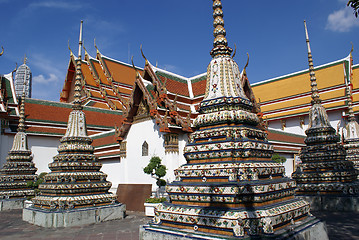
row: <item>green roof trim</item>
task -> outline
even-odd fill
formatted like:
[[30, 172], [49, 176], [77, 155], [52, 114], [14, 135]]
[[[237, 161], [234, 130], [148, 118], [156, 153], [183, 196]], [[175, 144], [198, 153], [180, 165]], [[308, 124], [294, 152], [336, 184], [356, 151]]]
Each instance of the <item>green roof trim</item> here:
[[104, 138], [109, 136], [113, 136], [115, 135], [115, 131], [110, 131], [112, 132], [109, 132], [101, 134], [95, 134], [98, 136], [88, 136], [95, 140], [96, 139]]
[[191, 83], [196, 83], [201, 81], [206, 80], [207, 76], [207, 74], [206, 74], [202, 76], [194, 79], [191, 79]]
[[[54, 121], [50, 120], [46, 120], [32, 119], [26, 119], [27, 122], [34, 121], [32, 122], [43, 123], [50, 123], [63, 125], [66, 129], [67, 123], [67, 122]], [[101, 125], [85, 124], [89, 127], [99, 128], [106, 129], [113, 129], [113, 127]]]
[[[72, 104], [70, 103], [52, 102], [54, 101], [43, 100], [28, 98], [27, 97], [24, 101], [29, 103], [36, 104], [50, 106], [66, 108], [70, 109], [72, 108]], [[115, 115], [123, 115], [122, 111], [116, 111], [105, 109], [98, 108], [94, 107], [85, 106], [82, 108], [86, 111], [97, 112]]]
[[157, 70], [155, 74], [158, 76], [160, 76], [172, 79], [173, 80], [186, 84], [187, 84], [187, 80], [182, 78], [180, 78], [176, 76], [166, 73], [162, 72], [159, 70], [158, 72]]

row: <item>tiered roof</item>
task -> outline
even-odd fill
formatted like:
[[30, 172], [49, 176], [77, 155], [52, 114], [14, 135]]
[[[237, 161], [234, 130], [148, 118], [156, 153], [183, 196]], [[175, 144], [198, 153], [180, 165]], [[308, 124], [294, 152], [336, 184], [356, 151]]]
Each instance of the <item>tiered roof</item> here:
[[[252, 84], [254, 93], [261, 102], [261, 107], [265, 118], [270, 121], [295, 117], [299, 117], [307, 115], [310, 107], [311, 91], [309, 85], [301, 84], [308, 79], [309, 73], [309, 69], [278, 77], [264, 81]], [[353, 91], [353, 107], [354, 113], [359, 113], [359, 65], [353, 66], [351, 63], [351, 57], [349, 54], [346, 58], [313, 68], [315, 69], [317, 78], [321, 81], [318, 81], [318, 87], [321, 97], [323, 106], [329, 111], [340, 110], [344, 112], [347, 110], [346, 97], [346, 88], [349, 83], [352, 83]], [[352, 81], [349, 80], [350, 76], [352, 72]], [[296, 86], [294, 89], [292, 86]]]

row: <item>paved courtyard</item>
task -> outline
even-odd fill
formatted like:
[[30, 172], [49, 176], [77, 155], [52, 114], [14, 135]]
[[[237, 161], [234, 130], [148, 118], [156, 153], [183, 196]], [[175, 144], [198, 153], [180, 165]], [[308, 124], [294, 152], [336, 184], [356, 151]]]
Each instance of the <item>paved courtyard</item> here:
[[[86, 226], [54, 229], [49, 229], [38, 227], [22, 221], [21, 215], [23, 210], [13, 210], [0, 212], [0, 240], [29, 240], [40, 239], [53, 240], [57, 239], [62, 240], [68, 240], [72, 239], [77, 240], [110, 240], [114, 239], [119, 240], [137, 240], [139, 237], [139, 225], [143, 225], [151, 219], [143, 215], [145, 213], [127, 211], [127, 215], [125, 219], [121, 220], [108, 221], [103, 223], [87, 225]], [[351, 213], [335, 213], [313, 212], [313, 214], [326, 222], [329, 234], [331, 240], [352, 240], [359, 239], [359, 229], [358, 225], [359, 221], [359, 214]]]

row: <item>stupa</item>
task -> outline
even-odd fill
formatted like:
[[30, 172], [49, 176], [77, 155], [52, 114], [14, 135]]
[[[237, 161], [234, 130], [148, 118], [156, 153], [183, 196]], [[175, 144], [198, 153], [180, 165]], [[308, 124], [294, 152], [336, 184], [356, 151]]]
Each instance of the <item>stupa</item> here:
[[35, 193], [33, 189], [28, 185], [28, 182], [32, 182], [37, 180], [37, 175], [35, 174], [37, 170], [32, 160], [33, 159], [31, 150], [29, 150], [28, 145], [27, 135], [25, 132], [25, 91], [23, 91], [19, 112], [20, 116], [17, 132], [14, 138], [13, 145], [6, 158], [6, 162], [0, 172], [0, 210], [22, 209], [24, 205], [24, 201], [29, 197], [34, 197]]
[[88, 138], [84, 111], [80, 101], [82, 87], [81, 82], [81, 59], [82, 37], [82, 20], [81, 22], [80, 35], [78, 57], [76, 63], [76, 77], [74, 91], [74, 98], [72, 110], [69, 116], [67, 131], [60, 141], [62, 141], [58, 148], [58, 154], [53, 158], [53, 162], [49, 164], [50, 172], [44, 178], [44, 182], [39, 185], [40, 194], [32, 199], [33, 205], [23, 210], [23, 220], [39, 226], [48, 227], [63, 227], [74, 226], [124, 218], [125, 205], [120, 203], [116, 203], [116, 195], [108, 191], [112, 184], [106, 180], [107, 175], [100, 171], [102, 164], [98, 161], [98, 157], [93, 154], [94, 150], [92, 144], [92, 140], [89, 136]]
[[306, 23], [304, 22], [308, 52], [308, 56], [311, 87], [311, 107], [309, 113], [309, 126], [306, 132], [305, 146], [301, 150], [300, 158], [302, 162], [291, 176], [296, 180], [298, 188], [296, 194], [303, 197], [311, 203], [311, 210], [353, 210], [357, 211], [359, 209], [357, 196], [359, 189], [359, 183], [356, 179], [358, 174], [354, 167], [352, 162], [346, 160], [346, 152], [343, 146], [340, 142], [340, 138], [333, 127], [331, 126], [325, 109], [322, 105], [317, 86]]
[[[353, 162], [354, 166], [358, 171], [359, 169], [359, 125], [355, 119], [352, 103], [352, 84], [350, 83], [347, 87], [346, 92], [347, 90], [347, 94], [348, 116], [348, 121], [345, 128], [346, 128], [346, 133], [344, 137], [344, 147], [346, 150], [347, 155], [346, 156], [346, 160]], [[352, 63], [352, 50], [350, 53], [350, 60]], [[350, 81], [352, 79], [351, 77], [352, 73], [351, 73], [350, 77]], [[358, 177], [359, 179], [359, 174]]]
[[237, 64], [231, 55], [232, 49], [228, 46], [224, 24], [221, 0], [213, 0], [214, 47], [210, 52], [212, 59], [207, 69], [207, 79], [205, 96], [199, 107], [199, 114], [194, 122], [195, 131], [189, 136], [188, 143], [185, 148], [185, 157], [188, 162], [175, 170], [176, 180], [165, 187], [171, 201], [160, 204], [156, 209], [153, 221], [140, 229], [140, 239], [182, 239], [186, 238], [203, 239], [232, 239], [258, 237], [262, 239], [297, 238], [306, 239], [306, 235], [319, 235], [324, 239], [328, 239], [323, 224], [309, 213], [310, 208], [307, 202], [294, 196], [296, 185], [295, 181], [284, 176], [284, 166], [271, 160], [273, 149], [267, 139], [267, 133], [262, 129], [263, 125], [260, 120], [260, 112], [244, 70], [240, 72]]

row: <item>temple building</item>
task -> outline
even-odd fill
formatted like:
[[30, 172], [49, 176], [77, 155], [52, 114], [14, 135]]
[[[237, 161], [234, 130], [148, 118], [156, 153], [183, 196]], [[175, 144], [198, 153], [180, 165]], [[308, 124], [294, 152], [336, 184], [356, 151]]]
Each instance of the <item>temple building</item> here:
[[284, 176], [284, 166], [271, 160], [273, 148], [267, 139], [266, 127], [246, 74], [245, 68], [241, 73], [231, 54], [233, 50], [228, 46], [224, 24], [221, 0], [213, 0], [214, 47], [210, 52], [212, 59], [207, 68], [206, 89], [204, 97], [199, 105], [198, 114], [194, 121], [194, 131], [189, 136], [189, 140], [185, 148], [184, 153], [187, 163], [175, 170], [176, 180], [165, 187], [171, 201], [160, 204], [155, 210], [155, 216], [153, 222], [141, 228], [141, 239], [178, 239], [185, 238], [214, 239], [257, 236], [285, 239], [296, 235], [305, 240], [311, 230], [316, 229], [318, 236], [326, 240], [326, 233], [321, 222], [310, 216], [309, 211], [309, 204], [303, 200], [294, 196], [296, 185], [295, 181]]
[[81, 102], [81, 64], [82, 36], [82, 21], [81, 21], [78, 58], [76, 64], [76, 76], [74, 85], [72, 110], [70, 113], [66, 133], [61, 139], [61, 143], [58, 148], [58, 153], [49, 165], [51, 172], [44, 176], [44, 181], [39, 186], [40, 192], [32, 199], [33, 205], [23, 209], [23, 220], [44, 227], [66, 227], [77, 226], [116, 219], [124, 219], [125, 205], [116, 202], [116, 195], [108, 191], [111, 187], [112, 183], [106, 180], [107, 175], [100, 171], [102, 165], [93, 153], [92, 139], [88, 136], [85, 116]]
[[24, 88], [25, 88], [25, 97], [27, 98], [31, 98], [32, 88], [32, 73], [30, 69], [26, 64], [27, 60], [26, 55], [24, 58], [24, 63], [16, 70], [15, 81], [14, 79], [15, 90], [16, 96], [19, 97], [21, 96]]
[[[348, 211], [359, 211], [357, 206], [359, 189], [359, 182], [357, 179], [358, 172], [353, 165], [353, 161], [346, 161], [346, 152], [335, 129], [330, 124], [326, 110], [321, 103], [322, 101], [319, 94], [310, 46], [306, 24], [304, 21], [308, 54], [308, 58], [310, 75], [311, 97], [311, 106], [309, 114], [309, 126], [306, 132], [307, 136], [305, 140], [306, 146], [302, 148], [300, 155], [302, 163], [298, 165], [297, 169], [292, 176], [297, 182], [297, 187], [296, 194], [305, 197], [311, 204], [311, 209], [317, 210]], [[351, 103], [349, 103], [350, 111], [350, 118], [353, 118], [353, 113], [351, 107]]]
[[37, 175], [35, 174], [37, 170], [32, 160], [33, 158], [31, 150], [28, 147], [28, 141], [24, 123], [25, 121], [25, 91], [23, 91], [20, 107], [20, 117], [17, 132], [14, 138], [13, 145], [9, 153], [5, 163], [0, 171], [0, 210], [21, 209], [24, 207], [24, 201], [29, 197], [35, 197], [35, 189], [28, 185], [28, 182], [33, 182], [37, 180]]

